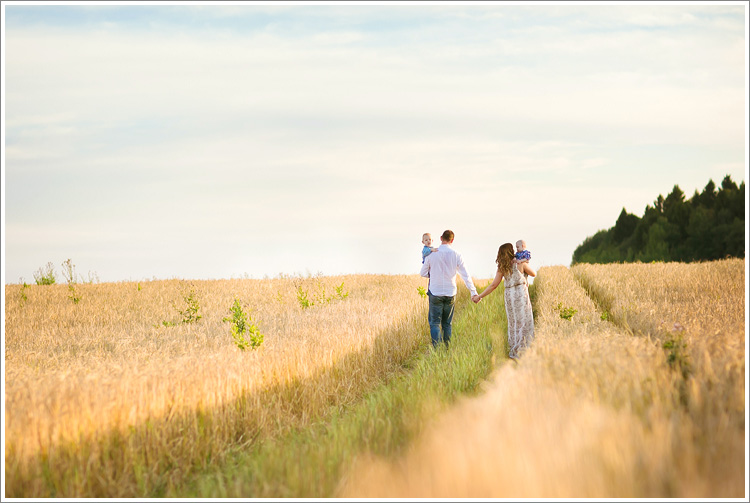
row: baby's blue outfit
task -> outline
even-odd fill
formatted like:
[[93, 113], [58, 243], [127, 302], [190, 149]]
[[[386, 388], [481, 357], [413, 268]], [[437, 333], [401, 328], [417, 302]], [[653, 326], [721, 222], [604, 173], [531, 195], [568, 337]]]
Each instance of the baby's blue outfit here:
[[432, 254], [432, 248], [428, 246], [424, 246], [422, 252], [422, 262], [423, 264], [425, 259], [431, 252]]
[[517, 260], [525, 260], [523, 259], [529, 260], [531, 259], [531, 255], [529, 250], [523, 250], [525, 251], [515, 253], [515, 256]]

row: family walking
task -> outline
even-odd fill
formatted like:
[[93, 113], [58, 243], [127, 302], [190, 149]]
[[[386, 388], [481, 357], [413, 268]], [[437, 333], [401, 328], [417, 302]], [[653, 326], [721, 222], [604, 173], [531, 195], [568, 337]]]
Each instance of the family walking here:
[[496, 258], [497, 272], [493, 281], [482, 293], [478, 294], [460, 253], [453, 249], [454, 232], [447, 230], [440, 236], [441, 244], [438, 248], [432, 248], [432, 239], [430, 234], [423, 234], [423, 244], [421, 276], [429, 278], [428, 290], [429, 304], [428, 320], [433, 348], [442, 341], [447, 347], [450, 342], [452, 330], [452, 321], [457, 290], [456, 276], [460, 275], [471, 294], [473, 303], [479, 303], [481, 299], [490, 294], [504, 281], [505, 285], [505, 306], [508, 324], [508, 337], [509, 357], [515, 360], [534, 338], [534, 321], [528, 289], [527, 276], [536, 276], [535, 272], [529, 265], [530, 253], [526, 248], [525, 242], [521, 240], [516, 243], [517, 254], [510, 243], [501, 244]]

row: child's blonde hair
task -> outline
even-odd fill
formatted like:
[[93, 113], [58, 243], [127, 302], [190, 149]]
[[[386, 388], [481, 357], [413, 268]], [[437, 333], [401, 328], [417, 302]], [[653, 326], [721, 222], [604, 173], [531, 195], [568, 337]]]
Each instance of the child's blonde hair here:
[[516, 243], [516, 249], [524, 248], [524, 249], [526, 248], [526, 244], [524, 240], [518, 240]]

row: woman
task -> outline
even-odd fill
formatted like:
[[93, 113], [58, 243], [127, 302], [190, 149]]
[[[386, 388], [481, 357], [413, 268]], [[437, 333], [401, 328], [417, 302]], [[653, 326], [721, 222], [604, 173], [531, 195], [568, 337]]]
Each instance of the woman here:
[[505, 280], [505, 305], [508, 324], [508, 335], [509, 357], [515, 360], [523, 350], [530, 344], [534, 337], [534, 323], [532, 309], [528, 291], [528, 286], [524, 274], [535, 277], [537, 273], [525, 262], [518, 263], [515, 259], [512, 243], [504, 243], [499, 249], [496, 261], [498, 268], [494, 281], [481, 293], [475, 301], [476, 304], [484, 297], [488, 295], [498, 287], [503, 280]]

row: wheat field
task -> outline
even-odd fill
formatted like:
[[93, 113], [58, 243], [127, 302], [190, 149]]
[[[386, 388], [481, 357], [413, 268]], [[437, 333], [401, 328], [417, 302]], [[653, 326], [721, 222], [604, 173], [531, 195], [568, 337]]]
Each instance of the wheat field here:
[[[233, 452], [251, 449], [262, 439], [314, 428], [331, 409], [343, 410], [392, 377], [410, 371], [403, 364], [427, 345], [426, 302], [416, 291], [426, 280], [417, 276], [358, 275], [334, 277], [307, 276], [259, 280], [188, 281], [176, 280], [75, 285], [75, 298], [67, 285], [5, 286], [5, 480], [7, 497], [130, 497], [141, 495], [181, 494], [190, 475], [208, 468], [221, 471]], [[414, 442], [385, 457], [365, 451], [354, 453], [334, 495], [344, 497], [498, 498], [581, 497], [741, 497], [745, 490], [745, 260], [731, 259], [718, 262], [590, 265], [542, 267], [532, 289], [537, 338], [516, 365], [499, 354], [498, 365], [477, 396], [464, 399], [428, 420]], [[265, 337], [259, 350], [240, 351], [232, 339], [227, 318], [234, 300], [238, 298]], [[190, 296], [200, 304], [200, 321], [182, 324]], [[471, 326], [462, 337], [497, 329], [489, 326]], [[426, 359], [421, 365], [445, 364], [449, 357]], [[477, 316], [475, 325], [490, 323], [487, 316]], [[424, 404], [424, 411], [445, 409]]]
[[747, 496], [745, 454], [745, 260], [730, 259], [716, 262], [689, 264], [666, 263], [558, 266], [540, 268], [535, 284], [536, 339], [517, 364], [507, 361], [500, 365], [480, 396], [463, 400], [459, 405], [434, 420], [421, 437], [396, 459], [361, 454], [350, 470], [338, 494], [343, 497], [452, 498], [626, 498], [671, 497], [696, 498]]
[[[389, 373], [400, 372], [399, 363], [425, 341], [426, 302], [416, 292], [426, 282], [418, 276], [357, 275], [334, 277], [292, 277], [264, 280], [187, 281], [175, 280], [75, 285], [77, 303], [66, 285], [33, 286], [5, 285], [5, 479], [7, 496], [90, 496], [123, 497], [178, 488], [188, 470], [220, 462], [227, 447], [251, 443], [259, 436], [306, 425], [332, 406], [345, 406]], [[240, 351], [232, 340], [229, 324], [224, 321], [235, 298], [240, 299], [265, 338], [259, 350]], [[191, 293], [198, 304], [201, 317], [196, 323], [180, 323]], [[303, 309], [298, 292], [316, 304]]]

